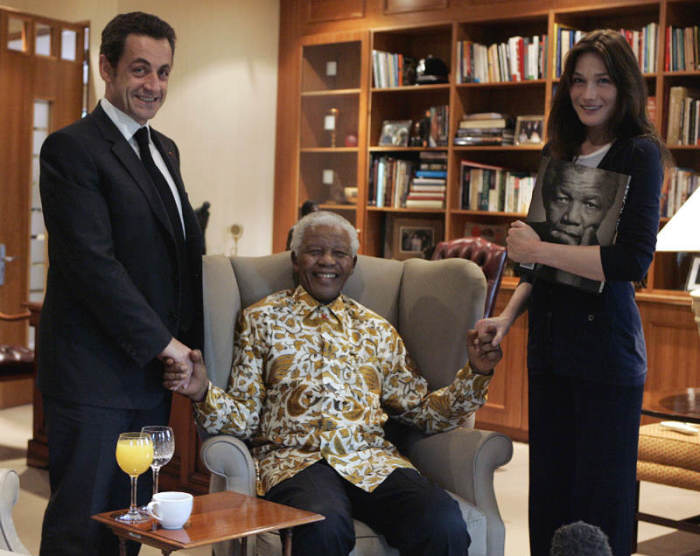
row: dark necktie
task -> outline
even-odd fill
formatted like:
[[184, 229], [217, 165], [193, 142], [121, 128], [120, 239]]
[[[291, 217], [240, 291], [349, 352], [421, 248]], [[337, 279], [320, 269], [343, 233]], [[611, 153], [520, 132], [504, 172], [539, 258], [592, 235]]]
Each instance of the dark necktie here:
[[144, 126], [137, 131], [134, 136], [138, 145], [142, 161], [156, 187], [168, 214], [176, 239], [179, 241], [183, 240], [182, 224], [180, 218], [178, 209], [174, 199], [172, 191], [161, 171], [157, 167], [152, 157], [149, 146], [148, 129]]

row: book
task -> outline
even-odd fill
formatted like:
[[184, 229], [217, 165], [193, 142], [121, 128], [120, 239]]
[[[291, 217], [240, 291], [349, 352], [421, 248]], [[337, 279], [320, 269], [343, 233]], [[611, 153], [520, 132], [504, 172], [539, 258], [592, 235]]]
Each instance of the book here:
[[[543, 241], [571, 245], [612, 245], [615, 239], [619, 218], [624, 205], [630, 176], [597, 168], [593, 168], [545, 156], [540, 165], [526, 222], [535, 230]], [[541, 264], [518, 264], [520, 272], [533, 273], [538, 278], [574, 287], [589, 292], [601, 292], [605, 282], [593, 280]]]

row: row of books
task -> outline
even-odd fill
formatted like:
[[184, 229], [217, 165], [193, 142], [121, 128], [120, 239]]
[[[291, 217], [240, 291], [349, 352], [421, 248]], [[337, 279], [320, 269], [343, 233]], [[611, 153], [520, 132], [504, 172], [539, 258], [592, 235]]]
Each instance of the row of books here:
[[470, 41], [457, 41], [457, 68], [456, 83], [466, 83], [505, 82], [510, 81], [517, 82], [527, 80], [543, 79], [546, 74], [548, 43], [547, 35], [537, 35], [530, 37], [513, 36], [501, 43], [495, 43], [488, 46]]
[[694, 71], [700, 69], [700, 26], [697, 25], [683, 28], [670, 26], [666, 27], [665, 52], [665, 71]]
[[414, 162], [410, 160], [400, 159], [388, 156], [374, 157], [372, 164], [369, 187], [368, 202], [369, 206], [399, 208], [404, 207], [408, 191], [409, 183], [413, 174]]
[[529, 208], [535, 183], [536, 175], [531, 173], [510, 171], [502, 167], [487, 165], [463, 159], [460, 170], [460, 207], [465, 210], [472, 210], [496, 212], [527, 213]]
[[492, 145], [498, 146], [503, 145], [512, 145], [514, 141], [514, 131], [513, 118], [508, 115], [500, 113], [491, 112], [487, 113], [479, 113], [465, 114], [459, 122], [454, 141], [454, 145], [461, 146]]
[[670, 170], [668, 178], [665, 182], [661, 197], [661, 206], [660, 213], [662, 217], [672, 217], [680, 207], [700, 185], [700, 172], [685, 168], [675, 167]]
[[[646, 25], [641, 30], [634, 30], [620, 29], [619, 31], [630, 45], [638, 61], [640, 69], [644, 73], [657, 72], [657, 56], [658, 24], [653, 22]], [[566, 56], [568, 52], [587, 32], [570, 28], [554, 23], [554, 48], [555, 58], [554, 63], [555, 77], [560, 77], [563, 69]]]
[[669, 89], [668, 125], [666, 141], [668, 145], [700, 145], [700, 90], [693, 90], [683, 86], [676, 86]]
[[406, 60], [403, 54], [392, 53], [376, 50], [372, 50], [372, 57], [373, 81], [375, 88], [385, 88], [402, 86], [410, 84], [406, 82], [404, 69], [406, 65]]
[[447, 154], [443, 152], [424, 151], [419, 153], [419, 164], [414, 176], [410, 183], [405, 205], [406, 208], [432, 208], [441, 209], [445, 207], [447, 170]]

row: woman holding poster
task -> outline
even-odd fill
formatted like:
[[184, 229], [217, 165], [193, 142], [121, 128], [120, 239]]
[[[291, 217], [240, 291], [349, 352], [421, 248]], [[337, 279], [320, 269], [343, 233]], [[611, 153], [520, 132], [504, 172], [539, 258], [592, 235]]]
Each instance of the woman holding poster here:
[[[542, 155], [579, 165], [624, 174], [630, 178], [613, 243], [556, 241], [551, 237], [541, 238], [533, 228], [522, 221], [513, 222], [507, 237], [508, 256], [517, 263], [546, 266], [604, 284], [600, 294], [540, 277], [536, 272], [524, 276], [501, 315], [477, 322], [480, 333], [495, 332], [494, 344], [501, 341], [519, 314], [528, 309], [529, 327], [528, 350], [530, 487], [529, 491], [531, 556], [548, 556], [553, 532], [562, 525], [581, 520], [600, 527], [608, 535], [615, 556], [629, 556], [634, 523], [636, 459], [643, 387], [646, 374], [646, 353], [641, 321], [634, 297], [633, 281], [643, 280], [652, 259], [659, 220], [659, 195], [662, 182], [664, 149], [646, 113], [646, 86], [635, 57], [622, 35], [609, 29], [589, 33], [569, 51], [547, 124], [548, 142]], [[579, 202], [576, 210], [594, 212], [601, 207]], [[556, 200], [564, 207], [566, 199]]]

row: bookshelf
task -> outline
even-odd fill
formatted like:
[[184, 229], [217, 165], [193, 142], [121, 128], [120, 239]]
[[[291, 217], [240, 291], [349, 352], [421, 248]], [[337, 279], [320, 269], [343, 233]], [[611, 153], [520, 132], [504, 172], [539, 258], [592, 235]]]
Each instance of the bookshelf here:
[[[463, 160], [534, 175], [539, 164], [541, 145], [456, 146], [453, 141], [461, 119], [469, 113], [498, 112], [513, 116], [543, 115], [545, 122], [558, 80], [556, 75], [557, 43], [553, 38], [561, 28], [586, 32], [601, 27], [629, 30], [628, 41], [634, 39], [646, 62], [645, 81], [652, 99], [651, 114], [663, 139], [667, 138], [670, 88], [683, 87], [700, 91], [700, 70], [685, 68], [675, 71], [666, 70], [666, 27], [700, 26], [700, 4], [695, 0], [578, 0], [531, 0], [434, 3], [430, 0], [415, 0], [409, 4], [395, 0], [347, 0], [333, 5], [334, 17], [320, 12], [319, 3], [308, 0], [291, 0], [281, 4], [280, 57], [276, 170], [274, 251], [282, 250], [288, 229], [296, 221], [300, 204], [309, 197], [323, 202], [322, 206], [348, 217], [360, 231], [361, 253], [385, 257], [388, 244], [396, 244], [392, 223], [412, 220], [434, 228], [446, 239], [462, 237], [470, 227], [506, 227], [523, 213], [464, 209], [460, 202], [460, 170]], [[683, 346], [673, 357], [684, 368], [700, 369], [698, 338], [689, 311], [687, 328], [683, 308], [690, 307], [689, 296], [683, 290], [687, 263], [672, 253], [656, 254], [646, 285], [636, 296], [645, 321], [651, 382], [657, 387], [665, 380], [651, 368], [663, 364], [669, 340]], [[373, 201], [372, 169], [375, 158], [386, 157], [419, 163], [421, 152], [444, 152], [447, 162], [446, 193], [444, 208], [377, 207]], [[468, 42], [489, 45], [508, 42], [512, 37], [535, 38], [548, 37], [541, 49], [545, 72], [520, 81], [469, 81], [458, 64]], [[506, 370], [493, 380], [489, 403], [480, 412], [481, 420], [521, 438], [527, 427], [525, 361], [527, 325], [521, 318], [506, 341]], [[442, 105], [449, 107], [449, 144], [430, 148], [379, 145], [384, 121], [419, 120], [428, 108]], [[408, 60], [436, 56], [449, 67], [448, 83], [413, 85], [395, 79], [390, 87], [378, 87], [373, 59], [373, 50], [403, 56], [391, 58], [400, 68]], [[357, 204], [341, 205], [332, 203], [320, 176], [330, 167], [343, 185], [357, 185]], [[700, 173], [700, 145], [670, 145], [675, 165]], [[340, 144], [329, 147], [322, 120], [331, 107], [339, 108], [338, 129]], [[503, 307], [518, 280], [506, 276], [495, 312]], [[338, 61], [338, 76], [331, 81], [324, 73], [328, 60]], [[341, 135], [357, 131], [357, 146], [345, 147]], [[700, 383], [700, 371], [693, 371], [684, 381]], [[657, 41], [649, 34], [658, 29]]]

